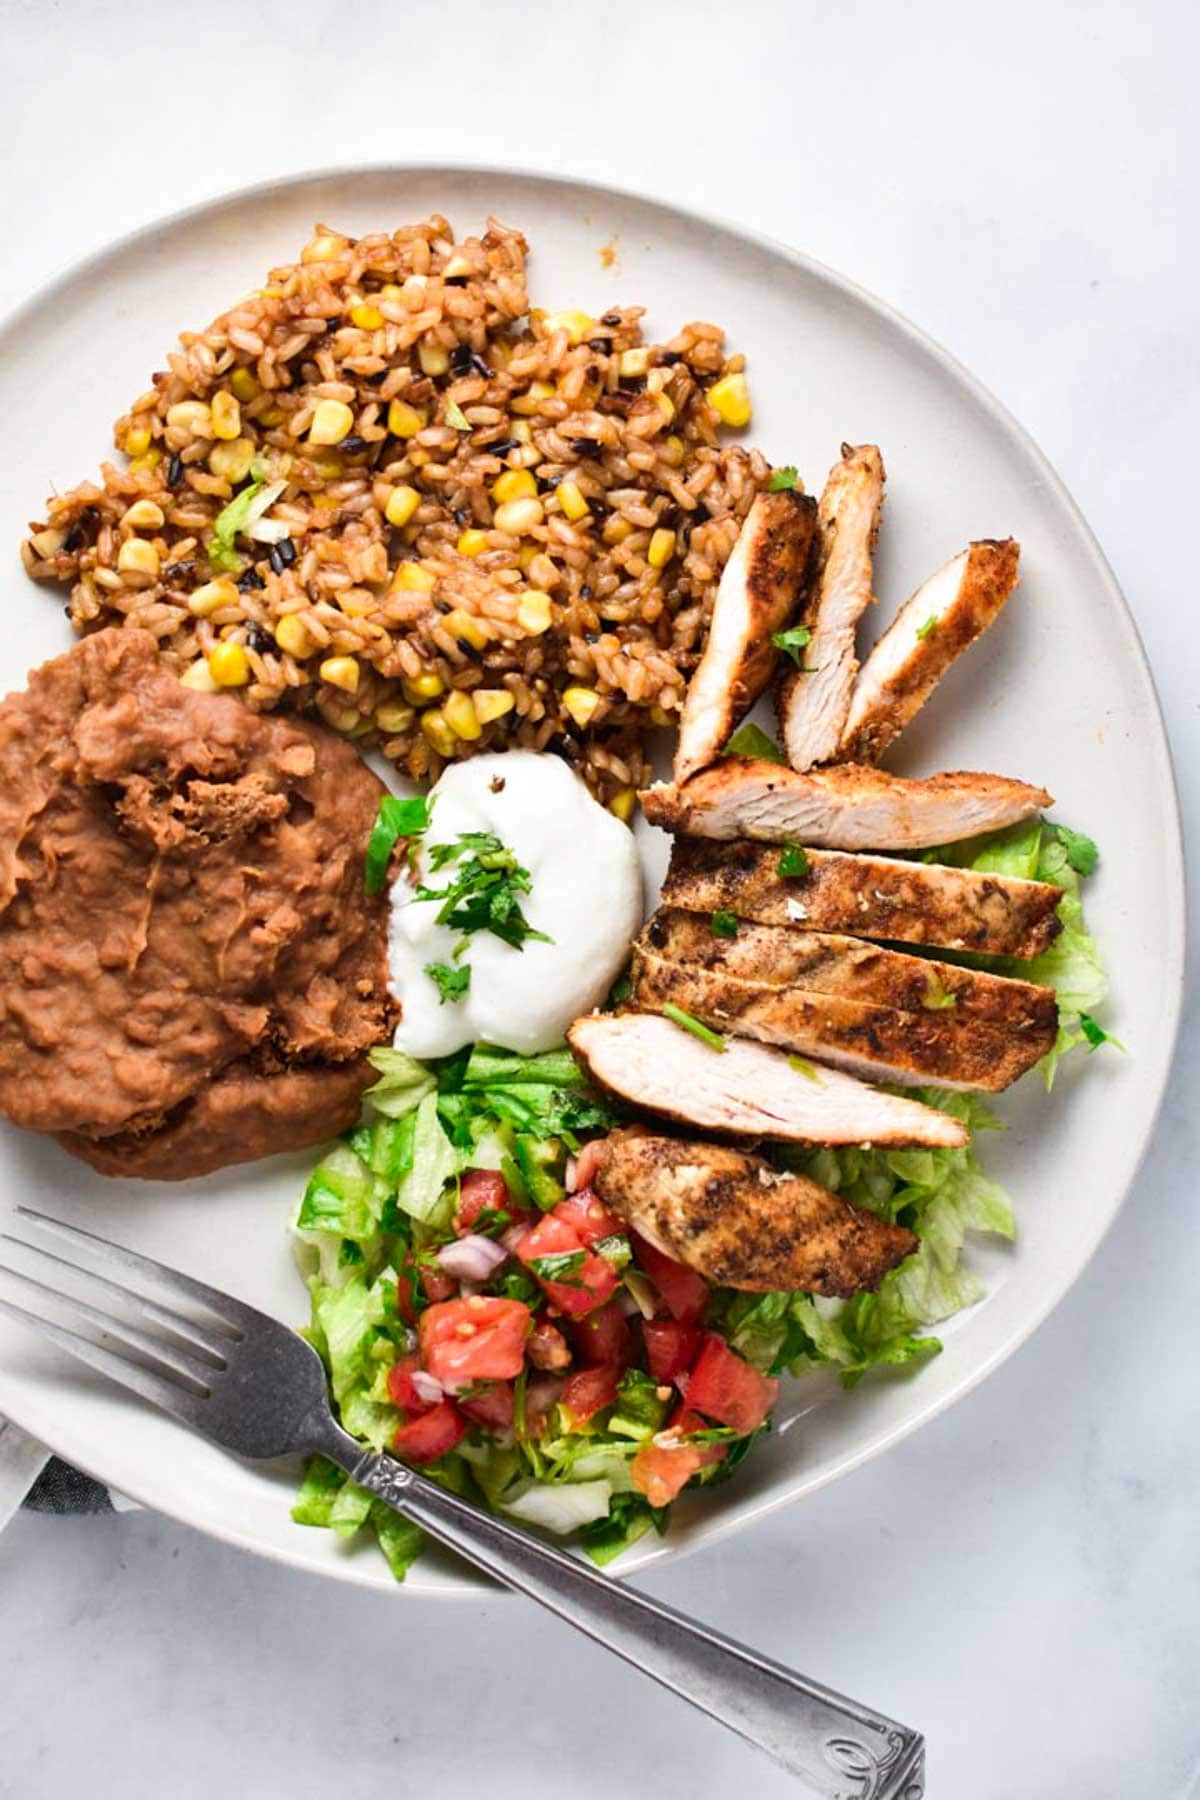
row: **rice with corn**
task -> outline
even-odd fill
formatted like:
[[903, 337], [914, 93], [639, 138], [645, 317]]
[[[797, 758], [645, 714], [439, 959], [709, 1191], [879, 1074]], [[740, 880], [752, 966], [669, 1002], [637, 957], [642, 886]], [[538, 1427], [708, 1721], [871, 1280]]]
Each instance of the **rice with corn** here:
[[354, 240], [321, 225], [300, 256], [200, 333], [190, 333], [114, 429], [123, 463], [53, 499], [21, 548], [30, 575], [70, 585], [69, 617], [79, 633], [122, 622], [151, 631], [188, 685], [237, 691], [253, 708], [315, 708], [333, 728], [379, 747], [410, 778], [431, 780], [451, 758], [517, 746], [560, 750], [623, 817], [644, 774], [647, 728], [674, 723], [711, 614], [717, 582], [750, 504], [771, 473], [761, 453], [719, 441], [721, 429], [749, 423], [743, 358], [726, 356], [720, 328], [693, 322], [661, 346], [642, 343], [640, 308], [546, 314], [527, 301], [524, 237], [492, 220], [483, 236], [458, 241], [438, 216], [411, 228]]

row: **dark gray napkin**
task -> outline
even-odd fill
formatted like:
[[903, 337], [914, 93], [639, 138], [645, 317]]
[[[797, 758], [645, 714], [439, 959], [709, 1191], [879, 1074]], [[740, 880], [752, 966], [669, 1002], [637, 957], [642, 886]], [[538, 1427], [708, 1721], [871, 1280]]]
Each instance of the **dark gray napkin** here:
[[114, 1510], [107, 1488], [54, 1456], [38, 1477], [23, 1504], [26, 1509], [38, 1512], [61, 1515], [110, 1513]]

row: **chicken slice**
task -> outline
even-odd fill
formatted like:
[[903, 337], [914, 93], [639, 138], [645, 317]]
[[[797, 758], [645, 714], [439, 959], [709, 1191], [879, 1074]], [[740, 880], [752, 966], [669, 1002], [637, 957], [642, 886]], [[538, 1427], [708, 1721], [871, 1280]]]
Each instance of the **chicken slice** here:
[[820, 500], [817, 518], [817, 567], [807, 611], [813, 632], [800, 668], [786, 676], [779, 689], [778, 710], [788, 762], [799, 771], [836, 757], [858, 668], [855, 646], [856, 626], [872, 595], [872, 557], [883, 500], [885, 473], [879, 447], [842, 445], [842, 460], [832, 469]]
[[634, 949], [668, 960], [773, 989], [795, 989], [910, 1012], [941, 1012], [955, 1027], [976, 1026], [1012, 1033], [1054, 1036], [1057, 1026], [1055, 993], [1052, 988], [891, 949], [849, 935], [740, 922], [734, 936], [714, 936], [710, 917], [663, 906], [645, 925]]
[[694, 1142], [628, 1131], [613, 1133], [606, 1141], [594, 1186], [601, 1200], [659, 1249], [719, 1285], [754, 1292], [802, 1290], [836, 1298], [875, 1288], [887, 1273], [918, 1247], [915, 1234], [847, 1201], [802, 1175], [780, 1172], [762, 1158], [714, 1143]]
[[952, 1090], [998, 1092], [1011, 1085], [1053, 1047], [1058, 1023], [1052, 994], [1043, 1013], [1006, 1028], [974, 1021], [960, 1025], [955, 1016], [955, 999], [931, 973], [926, 990], [928, 1010], [908, 1010], [815, 989], [777, 985], [667, 958], [641, 947], [635, 958], [631, 1003], [646, 1011], [660, 1011], [671, 1004], [719, 1032], [730, 1032], [809, 1057], [869, 1080], [916, 1086], [932, 1082]]
[[674, 769], [678, 782], [714, 761], [726, 745], [734, 728], [765, 688], [776, 665], [778, 654], [770, 639], [792, 616], [802, 591], [818, 506], [811, 497], [790, 490], [757, 495], [722, 574], [703, 656], [690, 681], [684, 703]]
[[855, 684], [838, 754], [843, 760], [874, 762], [919, 711], [948, 667], [994, 622], [1018, 581], [1019, 543], [1010, 540], [974, 542], [916, 590], [872, 650]]
[[1051, 884], [905, 860], [811, 849], [806, 852], [808, 871], [802, 878], [779, 875], [779, 849], [746, 841], [723, 842], [698, 838], [676, 839], [661, 896], [663, 903], [706, 915], [722, 910], [767, 925], [797, 925], [821, 932], [853, 932], [856, 936], [1025, 958], [1036, 956], [1049, 947], [1062, 929], [1056, 911], [1063, 890]]
[[573, 1049], [595, 1082], [635, 1105], [662, 1116], [729, 1135], [818, 1144], [926, 1145], [932, 1147], [961, 1147], [969, 1136], [960, 1121], [922, 1104], [872, 1088], [836, 1069], [799, 1070], [783, 1053], [747, 1039], [731, 1038], [720, 1053], [667, 1019], [647, 1013], [629, 1012], [614, 1015], [594, 1014], [575, 1020], [567, 1035]]
[[831, 849], [917, 849], [971, 837], [1010, 825], [1053, 803], [1047, 791], [995, 774], [967, 772], [941, 773], [922, 779], [900, 778], [868, 765], [847, 764], [801, 773], [764, 760], [727, 758], [681, 785], [655, 784], [641, 795], [646, 820], [674, 832], [723, 839], [747, 837], [773, 842], [795, 841]]

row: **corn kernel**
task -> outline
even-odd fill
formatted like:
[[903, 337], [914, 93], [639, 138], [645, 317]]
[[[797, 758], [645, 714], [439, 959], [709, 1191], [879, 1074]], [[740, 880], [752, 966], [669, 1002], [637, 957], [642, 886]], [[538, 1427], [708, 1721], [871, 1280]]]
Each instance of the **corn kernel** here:
[[236, 642], [222, 642], [215, 645], [208, 655], [208, 668], [215, 682], [221, 687], [236, 687], [247, 684], [250, 674], [250, 665], [244, 648]]
[[572, 685], [563, 690], [562, 703], [574, 721], [581, 729], [587, 726], [600, 704], [600, 696], [595, 689], [579, 685]]
[[489, 642], [489, 635], [483, 623], [471, 614], [461, 609], [456, 609], [443, 618], [443, 625], [453, 636], [479, 650], [486, 648]]
[[312, 643], [303, 620], [297, 614], [288, 614], [281, 618], [273, 628], [275, 640], [280, 649], [295, 657], [302, 658], [311, 653]]
[[632, 815], [637, 800], [637, 790], [631, 786], [617, 792], [609, 803], [609, 809], [621, 822], [628, 823]]
[[666, 565], [675, 553], [676, 541], [676, 534], [674, 530], [658, 528], [652, 534], [647, 552], [647, 560], [651, 567], [660, 569]]
[[277, 429], [284, 421], [285, 415], [283, 409], [276, 407], [272, 407], [259, 415], [258, 422], [264, 429], [269, 430]]
[[158, 466], [162, 459], [161, 452], [153, 448], [132, 459], [129, 464], [129, 472], [136, 473], [152, 470]]
[[629, 521], [618, 515], [612, 515], [605, 522], [602, 533], [604, 543], [609, 546], [615, 546], [625, 541], [633, 533], [633, 526]]
[[220, 389], [213, 395], [210, 411], [214, 436], [221, 440], [232, 441], [239, 437], [241, 429], [240, 406], [233, 394]]
[[571, 522], [577, 522], [590, 515], [590, 509], [588, 503], [579, 486], [573, 481], [563, 480], [556, 489], [561, 511]]
[[406, 561], [398, 567], [392, 583], [393, 588], [403, 591], [426, 592], [432, 591], [436, 584], [436, 578], [432, 572], [416, 562]]
[[526, 497], [537, 496], [537, 482], [531, 471], [525, 468], [505, 469], [492, 484], [492, 496], [499, 505]]
[[409, 523], [420, 505], [421, 497], [418, 491], [409, 485], [400, 485], [392, 489], [385, 507], [385, 516], [389, 524], [397, 528], [402, 528]]
[[445, 691], [445, 685], [438, 672], [430, 670], [410, 680], [402, 680], [402, 688], [406, 698], [414, 705], [428, 702], [439, 697]]
[[532, 444], [532, 428], [527, 419], [519, 419], [512, 424], [510, 436], [525, 447]]
[[482, 728], [470, 695], [460, 690], [454, 690], [447, 696], [442, 709], [446, 721], [458, 738], [472, 742], [481, 736]]
[[328, 697], [322, 697], [317, 703], [319, 711], [328, 725], [346, 735], [358, 735], [371, 728], [371, 719], [362, 715], [354, 707], [344, 707], [331, 701]]
[[313, 444], [325, 446], [338, 444], [349, 434], [354, 424], [354, 414], [348, 405], [340, 401], [324, 399], [317, 403], [308, 435], [308, 441]]
[[195, 589], [188, 598], [188, 609], [195, 617], [207, 617], [223, 607], [237, 604], [240, 597], [235, 583], [227, 578], [217, 578]]
[[585, 340], [595, 329], [595, 321], [583, 311], [569, 309], [553, 314], [547, 315], [544, 322], [547, 332], [552, 334], [560, 329], [566, 331], [570, 344], [577, 345]]
[[443, 713], [439, 709], [430, 708], [421, 715], [421, 731], [436, 752], [444, 758], [453, 756], [457, 740]]
[[319, 673], [322, 680], [351, 694], [357, 691], [360, 677], [360, 666], [355, 657], [346, 655], [327, 658], [319, 664]]
[[121, 523], [137, 530], [158, 530], [164, 525], [165, 518], [162, 508], [150, 499], [143, 499], [133, 503], [125, 512]]
[[517, 622], [527, 635], [539, 635], [548, 629], [552, 622], [552, 604], [550, 595], [540, 590], [529, 589], [522, 596], [517, 607]]
[[415, 407], [400, 399], [392, 399], [388, 411], [388, 431], [394, 436], [401, 439], [411, 438], [425, 427], [427, 420], [427, 415], [424, 409]]
[[249, 472], [255, 456], [255, 445], [252, 439], [245, 437], [238, 437], [230, 442], [217, 441], [208, 458], [208, 465], [212, 473], [234, 485], [240, 483]]
[[389, 734], [401, 734], [410, 729], [414, 721], [415, 713], [413, 706], [390, 703], [378, 707], [375, 713], [375, 723], [382, 732]]
[[351, 588], [340, 592], [336, 596], [339, 609], [349, 618], [362, 618], [370, 616], [376, 609], [377, 601], [374, 595], [367, 590]]
[[132, 537], [123, 542], [118, 553], [117, 568], [124, 576], [135, 576], [151, 581], [157, 580], [160, 566], [159, 555], [153, 544], [141, 538]]
[[181, 684], [195, 691], [212, 693], [218, 691], [218, 684], [211, 673], [207, 660], [200, 657], [180, 676]]
[[513, 709], [515, 704], [513, 695], [505, 689], [474, 689], [472, 700], [477, 717], [481, 725], [486, 725], [505, 715]]
[[247, 403], [255, 398], [261, 390], [258, 382], [247, 367], [239, 366], [233, 370], [230, 376], [230, 389], [240, 403]]
[[384, 326], [384, 315], [372, 304], [360, 302], [350, 308], [350, 317], [353, 324], [360, 329], [374, 331]]
[[515, 536], [531, 531], [543, 523], [544, 511], [541, 501], [536, 498], [525, 497], [499, 506], [494, 513], [494, 526], [498, 530]]
[[649, 347], [639, 346], [622, 351], [618, 358], [618, 373], [622, 378], [632, 379], [644, 377], [648, 371], [650, 354]]
[[125, 453], [131, 457], [142, 455], [150, 446], [152, 439], [151, 428], [146, 424], [130, 425], [126, 433], [123, 446]]
[[510, 410], [520, 415], [529, 415], [536, 414], [544, 401], [553, 397], [556, 391], [552, 384], [542, 381], [534, 381], [523, 395], [518, 395], [510, 401]]
[[522, 572], [528, 575], [540, 554], [536, 544], [527, 544], [520, 549], [517, 555], [518, 565]]
[[333, 234], [319, 234], [304, 247], [301, 254], [301, 262], [306, 263], [326, 262], [335, 258], [346, 248], [346, 239]]
[[418, 349], [418, 361], [422, 371], [427, 377], [436, 378], [446, 373], [449, 367], [449, 353], [443, 346], [431, 343], [422, 343]]
[[685, 447], [683, 441], [678, 435], [673, 434], [664, 440], [659, 454], [671, 465], [677, 467], [681, 466], [685, 453]]
[[167, 426], [173, 429], [186, 431], [195, 437], [207, 438], [213, 436], [211, 409], [206, 403], [198, 400], [190, 400], [177, 403], [168, 410], [166, 417]]
[[389, 301], [394, 301], [402, 298], [404, 292], [403, 287], [395, 283], [385, 283], [380, 290], [380, 298]]
[[456, 544], [457, 554], [472, 558], [479, 556], [488, 548], [488, 535], [486, 531], [475, 528], [468, 528], [461, 533]]
[[721, 378], [708, 389], [707, 398], [716, 411], [722, 423], [731, 428], [742, 428], [748, 424], [752, 416], [752, 405], [745, 376], [739, 372]]
[[675, 419], [676, 409], [674, 404], [665, 392], [658, 392], [653, 397], [666, 423], [670, 424]]

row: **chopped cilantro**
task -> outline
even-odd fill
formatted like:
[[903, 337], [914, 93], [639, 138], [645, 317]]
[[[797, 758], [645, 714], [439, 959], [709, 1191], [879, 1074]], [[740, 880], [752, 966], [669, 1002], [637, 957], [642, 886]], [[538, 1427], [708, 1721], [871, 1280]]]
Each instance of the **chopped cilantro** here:
[[802, 670], [802, 651], [810, 643], [812, 634], [808, 626], [798, 626], [783, 631], [772, 633], [771, 643], [790, 657], [797, 669]]
[[597, 1240], [593, 1247], [596, 1253], [602, 1256], [619, 1270], [624, 1268], [630, 1262], [632, 1254], [629, 1239], [623, 1235], [613, 1234]]
[[1086, 878], [1094, 872], [1099, 860], [1099, 850], [1094, 840], [1084, 834], [1075, 832], [1066, 826], [1055, 823], [1052, 828], [1066, 853], [1068, 864], [1075, 872]]
[[428, 801], [422, 796], [403, 798], [388, 794], [381, 799], [378, 813], [368, 843], [365, 860], [364, 881], [365, 890], [369, 895], [379, 892], [385, 884], [392, 850], [398, 838], [418, 836], [428, 828], [430, 815]]
[[930, 636], [938, 628], [938, 619], [936, 615], [930, 615], [921, 626], [917, 628], [916, 634], [919, 639], [923, 640]]
[[521, 866], [513, 852], [491, 833], [469, 832], [460, 835], [453, 843], [433, 846], [429, 854], [432, 869], [439, 870], [451, 864], [457, 865], [452, 881], [444, 888], [419, 887], [413, 897], [416, 902], [440, 902], [436, 922], [467, 934], [487, 930], [518, 951], [527, 940], [553, 941], [528, 923], [517, 897], [531, 892], [530, 872]]
[[778, 862], [778, 874], [783, 877], [797, 878], [805, 876], [810, 872], [809, 860], [803, 847], [793, 842], [787, 842]]
[[1089, 1052], [1098, 1048], [1103, 1044], [1111, 1044], [1116, 1050], [1125, 1051], [1125, 1046], [1108, 1032], [1088, 1013], [1082, 1011], [1079, 1015], [1079, 1027], [1089, 1047]]
[[769, 761], [778, 764], [784, 764], [783, 752], [771, 737], [751, 722], [746, 722], [731, 736], [722, 754], [728, 756]]
[[798, 475], [797, 467], [790, 465], [785, 465], [774, 470], [769, 480], [767, 491], [773, 493], [793, 490], [797, 487]]
[[424, 966], [424, 972], [438, 989], [441, 1004], [448, 1002], [457, 1002], [464, 998], [470, 986], [471, 971], [469, 967], [453, 967], [443, 963], [431, 963]]
[[663, 1014], [676, 1025], [689, 1032], [715, 1052], [724, 1052], [726, 1048], [725, 1038], [673, 1003], [666, 1003], [663, 1007]]
[[710, 928], [712, 936], [720, 938], [732, 938], [738, 936], [739, 922], [736, 914], [730, 910], [724, 909], [718, 909], [712, 913], [710, 920]]
[[809, 1080], [816, 1082], [820, 1079], [813, 1064], [806, 1059], [796, 1055], [789, 1055], [787, 1059], [789, 1066]]
[[528, 1266], [540, 1280], [581, 1288], [584, 1284], [577, 1278], [586, 1261], [587, 1251], [580, 1249], [575, 1251], [550, 1254], [532, 1259]]

